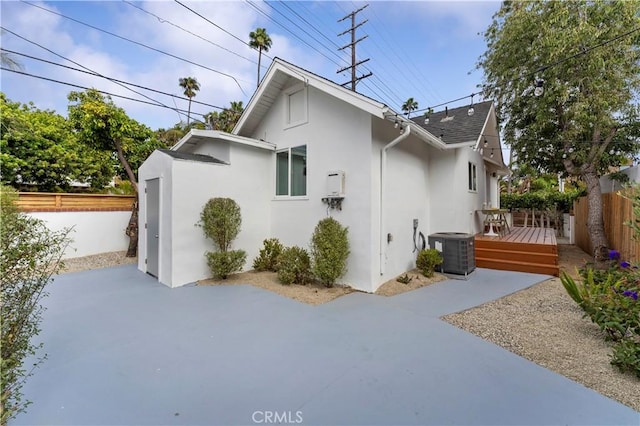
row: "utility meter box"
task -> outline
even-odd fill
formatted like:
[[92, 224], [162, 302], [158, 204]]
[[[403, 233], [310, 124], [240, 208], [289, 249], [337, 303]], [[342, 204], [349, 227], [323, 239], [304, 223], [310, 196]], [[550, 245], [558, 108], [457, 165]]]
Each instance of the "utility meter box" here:
[[329, 171], [327, 174], [327, 198], [344, 198], [345, 194], [345, 175], [344, 171]]

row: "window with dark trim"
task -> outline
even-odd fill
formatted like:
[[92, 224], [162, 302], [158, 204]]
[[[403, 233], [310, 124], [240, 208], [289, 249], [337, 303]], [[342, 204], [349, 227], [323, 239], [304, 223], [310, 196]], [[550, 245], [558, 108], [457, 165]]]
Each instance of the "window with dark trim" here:
[[307, 195], [306, 181], [307, 169], [307, 145], [302, 145], [276, 152], [276, 196], [289, 196], [294, 197]]
[[469, 161], [468, 166], [468, 190], [471, 191], [477, 191], [477, 169], [475, 164]]

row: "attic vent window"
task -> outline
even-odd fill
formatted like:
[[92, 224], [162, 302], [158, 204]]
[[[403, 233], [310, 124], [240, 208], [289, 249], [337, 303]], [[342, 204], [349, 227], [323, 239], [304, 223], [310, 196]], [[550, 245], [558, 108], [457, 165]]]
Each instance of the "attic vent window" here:
[[307, 89], [303, 86], [300, 85], [290, 89], [285, 92], [285, 127], [293, 127], [308, 122], [308, 112]]
[[454, 116], [447, 116], [443, 118], [439, 121], [442, 122], [446, 122], [450, 121], [454, 119]]

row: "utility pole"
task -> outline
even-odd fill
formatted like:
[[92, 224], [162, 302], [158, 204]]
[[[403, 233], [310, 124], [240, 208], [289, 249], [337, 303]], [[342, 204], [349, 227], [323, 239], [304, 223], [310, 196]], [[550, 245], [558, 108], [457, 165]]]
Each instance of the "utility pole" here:
[[360, 77], [356, 77], [356, 66], [360, 65], [370, 60], [369, 58], [356, 62], [356, 44], [369, 37], [366, 35], [356, 40], [356, 29], [366, 23], [368, 19], [356, 24], [355, 20], [356, 14], [368, 7], [368, 4], [338, 20], [338, 22], [341, 22], [348, 18], [351, 18], [351, 28], [337, 35], [340, 36], [344, 35], [350, 32], [351, 34], [351, 43], [348, 44], [338, 49], [340, 51], [349, 47], [351, 48], [351, 65], [338, 70], [337, 73], [340, 73], [351, 68], [351, 81], [341, 85], [345, 86], [351, 83], [351, 90], [356, 92], [356, 83], [365, 78], [372, 76], [371, 72], [365, 75], [361, 75]]

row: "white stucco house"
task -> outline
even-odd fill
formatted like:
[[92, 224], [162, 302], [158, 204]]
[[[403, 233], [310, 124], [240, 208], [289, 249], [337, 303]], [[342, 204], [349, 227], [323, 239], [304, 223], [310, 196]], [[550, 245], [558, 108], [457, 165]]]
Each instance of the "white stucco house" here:
[[307, 248], [315, 225], [328, 214], [349, 228], [350, 252], [348, 271], [340, 281], [360, 290], [373, 292], [383, 283], [414, 267], [416, 252], [414, 235], [447, 232], [477, 233], [481, 230], [482, 216], [478, 211], [485, 205], [499, 205], [498, 178], [509, 173], [503, 159], [495, 113], [491, 102], [478, 103], [472, 116], [467, 115], [468, 106], [431, 114], [426, 125], [424, 115], [410, 120], [385, 105], [280, 59], [275, 59], [231, 134], [209, 130], [192, 130], [171, 149], [154, 152], [139, 169], [140, 197], [139, 269], [153, 275], [172, 288], [211, 276], [203, 254], [213, 247], [196, 224], [203, 206], [211, 197], [231, 197], [240, 205], [243, 219], [241, 231], [233, 247], [247, 251], [247, 271], [266, 238], [276, 237], [286, 246], [296, 245]]

